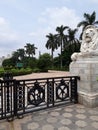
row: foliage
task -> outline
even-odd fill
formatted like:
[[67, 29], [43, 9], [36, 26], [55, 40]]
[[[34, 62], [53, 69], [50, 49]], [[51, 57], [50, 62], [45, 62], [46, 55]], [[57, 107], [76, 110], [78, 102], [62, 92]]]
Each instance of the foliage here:
[[3, 77], [4, 72], [5, 72], [4, 68], [1, 67], [0, 70], [0, 77]]
[[58, 48], [57, 39], [57, 35], [52, 35], [54, 34], [48, 33], [50, 34], [45, 36], [48, 38], [46, 45], [46, 48], [49, 49], [51, 49], [51, 53], [52, 61], [52, 68], [53, 66], [53, 52], [56, 51], [54, 50]]
[[26, 52], [25, 50], [26, 54], [30, 57], [34, 57], [32, 56], [35, 55], [35, 49], [37, 49], [34, 45], [34, 44], [27, 43], [25, 47], [26, 48]]
[[21, 63], [23, 63], [23, 68], [28, 68], [26, 67], [32, 68], [32, 69], [36, 67], [37, 63], [37, 59], [33, 57], [25, 57], [22, 61], [21, 59]]
[[[72, 29], [67, 26], [65, 26], [61, 25], [61, 26], [56, 28], [56, 30], [58, 33], [58, 35], [57, 33], [55, 38], [56, 38], [55, 42], [56, 40], [57, 49], [60, 45], [61, 49], [61, 53], [57, 56], [59, 57], [54, 58], [53, 63], [54, 65], [52, 69], [55, 68], [62, 70], [65, 68], [65, 69], [69, 67], [67, 67], [71, 61], [71, 58], [70, 58], [73, 52], [74, 53], [75, 51], [78, 52], [80, 48], [80, 41], [79, 41], [77, 37], [76, 39], [76, 34], [78, 30], [76, 29]], [[65, 29], [67, 29], [67, 33], [66, 34], [64, 33]], [[54, 44], [52, 41], [51, 44]], [[51, 36], [53, 36], [52, 34]]]
[[52, 33], [48, 33], [50, 34], [45, 36], [48, 38], [46, 45], [46, 48], [49, 49], [51, 49], [51, 53], [52, 59], [53, 61], [53, 54], [54, 50], [58, 48], [57, 42], [57, 38], [55, 37], [58, 35], [53, 35]]
[[18, 60], [23, 60], [25, 56], [25, 50], [22, 48], [17, 50], [18, 56]]
[[22, 75], [31, 74], [32, 73], [32, 69], [28, 68], [25, 69], [23, 68], [19, 69], [11, 69], [10, 72], [11, 72], [13, 76], [17, 76]]
[[3, 67], [10, 66], [12, 65], [11, 59], [5, 59], [2, 64]]
[[58, 42], [57, 43], [59, 47], [60, 45], [61, 49], [61, 55], [60, 60], [61, 64], [60, 62], [61, 66], [62, 69], [62, 53], [64, 45], [65, 44], [67, 43], [67, 35], [64, 34], [64, 31], [70, 27], [66, 26], [61, 25], [61, 26], [56, 28], [57, 33], [58, 32], [57, 36], [57, 40]]
[[84, 30], [86, 26], [91, 25], [98, 25], [98, 21], [96, 21], [96, 12], [94, 10], [93, 13], [91, 15], [87, 13], [84, 13], [84, 18], [86, 19], [78, 23], [77, 27], [81, 27], [82, 25], [83, 29], [82, 27], [82, 32], [80, 36], [80, 39], [82, 39], [83, 30]]
[[33, 72], [36, 73], [41, 72], [41, 70], [40, 69], [36, 67], [36, 68], [33, 69]]
[[58, 70], [60, 69], [60, 57], [55, 57], [54, 60], [54, 68]]
[[0, 77], [4, 77], [3, 76], [5, 72], [9, 72], [12, 73], [13, 76], [17, 76], [22, 75], [31, 74], [32, 73], [32, 69], [28, 68], [24, 69], [25, 68], [20, 69], [16, 68], [18, 69], [15, 68], [8, 70], [9, 69], [5, 70], [4, 68], [0, 68]]
[[38, 67], [41, 71], [42, 72], [48, 72], [48, 69], [51, 68], [52, 63], [51, 60], [51, 56], [47, 53], [45, 53], [39, 57], [38, 63]]
[[64, 67], [65, 65], [68, 66], [69, 66], [69, 65], [71, 61], [71, 55], [75, 52], [79, 52], [80, 47], [80, 43], [74, 43], [76, 44], [71, 44], [66, 48], [65, 49], [62, 54], [63, 64]]
[[[80, 41], [78, 35], [75, 34], [79, 31], [78, 30], [77, 28], [73, 29], [67, 26], [62, 25], [56, 27], [56, 34], [49, 33], [49, 34], [45, 36], [48, 38], [45, 46], [46, 46], [47, 49], [51, 49], [51, 56], [47, 53], [40, 55], [38, 59], [34, 57], [36, 49], [37, 49], [34, 44], [28, 43], [23, 47], [25, 48], [20, 48], [13, 52], [12, 57], [8, 59], [5, 59], [2, 64], [4, 68], [4, 70], [0, 71], [0, 75], [3, 71], [8, 71], [13, 70], [13, 73], [18, 73], [18, 72], [22, 74], [25, 73], [25, 69], [30, 68], [34, 72], [38, 72], [42, 71], [43, 72], [47, 72], [49, 68], [50, 69], [64, 70], [68, 69], [68, 67], [71, 61], [71, 55], [75, 52], [79, 52], [80, 48]], [[98, 23], [98, 21], [96, 21], [96, 13], [95, 10], [92, 14], [84, 13], [84, 20], [80, 22], [77, 26], [77, 27], [81, 27], [82, 26], [83, 31], [86, 26], [89, 25], [97, 25]], [[59, 53], [57, 57], [54, 57], [54, 53], [56, 49], [60, 48], [60, 55]], [[19, 70], [16, 65], [18, 64], [16, 63], [22, 63], [23, 65]], [[21, 71], [24, 70], [24, 72]], [[82, 37], [82, 34], [81, 35]]]
[[82, 21], [77, 25], [78, 27], [83, 26], [83, 30], [86, 26], [90, 25], [94, 25], [98, 24], [98, 21], [94, 21], [96, 20], [96, 15], [95, 10], [91, 15], [87, 13], [84, 13], [84, 18], [86, 19]]

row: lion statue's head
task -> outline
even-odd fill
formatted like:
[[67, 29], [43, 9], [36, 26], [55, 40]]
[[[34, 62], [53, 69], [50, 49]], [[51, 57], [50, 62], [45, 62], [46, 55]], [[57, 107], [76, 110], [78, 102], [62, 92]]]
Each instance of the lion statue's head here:
[[82, 41], [80, 49], [80, 53], [73, 53], [71, 57], [72, 61], [76, 61], [77, 59], [77, 58], [81, 57], [85, 57], [85, 58], [89, 56], [98, 56], [98, 28], [97, 27], [92, 25], [88, 25], [83, 32], [82, 39]]
[[98, 49], [98, 28], [92, 25], [88, 25], [85, 29], [83, 33], [82, 40], [82, 42], [80, 50], [82, 52], [90, 52], [94, 50]]

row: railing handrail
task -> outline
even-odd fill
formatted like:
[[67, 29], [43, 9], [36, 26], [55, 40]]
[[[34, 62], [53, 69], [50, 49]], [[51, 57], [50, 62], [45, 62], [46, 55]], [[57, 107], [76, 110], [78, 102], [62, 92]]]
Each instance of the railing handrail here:
[[[80, 80], [80, 77], [78, 76], [60, 76], [56, 77], [51, 77], [41, 78], [37, 78], [25, 79], [14, 79], [13, 77], [13, 80], [20, 81], [26, 81], [39, 80], [46, 80], [47, 78], [47, 80], [51, 79], [55, 79], [68, 78], [72, 79], [73, 78], [78, 78], [76, 79]], [[9, 81], [13, 81], [11, 80], [9, 79]]]
[[54, 107], [54, 106], [63, 104], [64, 103], [76, 103], [78, 102], [77, 85], [77, 80], [81, 79], [80, 78], [79, 76], [61, 76], [57, 77], [48, 77], [44, 78], [26, 79], [4, 79], [0, 80], [0, 84], [1, 90], [0, 88], [1, 96], [1, 106], [0, 111], [1, 109], [0, 117], [1, 115], [0, 119], [8, 118], [9, 120], [10, 116], [13, 120], [13, 117], [17, 116], [18, 117], [29, 112], [32, 112], [38, 109], [39, 110], [43, 109], [44, 108]]

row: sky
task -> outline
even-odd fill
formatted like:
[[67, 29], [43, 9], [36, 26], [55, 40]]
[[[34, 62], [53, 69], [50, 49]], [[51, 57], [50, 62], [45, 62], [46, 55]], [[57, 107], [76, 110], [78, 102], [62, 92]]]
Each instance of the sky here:
[[[86, 13], [92, 14], [93, 11], [97, 12], [96, 13], [96, 20], [98, 20], [98, 0], [0, 0], [0, 57], [5, 56], [5, 57], [9, 54], [11, 55], [13, 51], [16, 51], [17, 49], [24, 48], [27, 42], [28, 43], [34, 44], [37, 48], [35, 57], [38, 57], [40, 51], [41, 54], [46, 53], [51, 53], [49, 52], [51, 51], [46, 49], [45, 45], [47, 41], [46, 35], [50, 33], [56, 33], [55, 29], [56, 29], [57, 26], [61, 26], [62, 25], [72, 27], [70, 28], [75, 29], [80, 21], [84, 20], [83, 14]], [[57, 49], [56, 54], [57, 54], [61, 53]]]

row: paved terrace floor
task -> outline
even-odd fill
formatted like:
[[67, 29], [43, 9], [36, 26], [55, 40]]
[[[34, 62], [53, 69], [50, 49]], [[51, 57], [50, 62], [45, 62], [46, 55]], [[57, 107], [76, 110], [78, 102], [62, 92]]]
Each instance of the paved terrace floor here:
[[21, 119], [16, 119], [12, 122], [0, 121], [0, 130], [98, 130], [98, 108], [87, 108], [79, 104], [74, 104], [76, 105], [62, 106], [55, 108], [45, 110], [37, 111], [39, 112], [34, 112], [28, 115], [25, 115], [25, 117]]
[[[16, 119], [12, 122], [8, 122], [5, 120], [0, 121], [0, 130], [98, 130], [98, 107], [96, 108], [88, 108], [84, 106], [79, 104], [74, 104], [76, 105], [65, 105], [49, 109], [43, 110], [36, 112], [34, 112], [24, 116], [24, 118], [20, 119]], [[70, 73], [64, 72], [48, 72], [50, 73], [36, 74], [32, 74], [25, 77], [26, 76], [14, 77], [18, 79], [25, 78], [23, 79], [32, 78], [36, 78], [40, 77], [40, 75], [42, 79], [42, 77], [59, 76], [65, 76], [69, 74]], [[37, 74], [37, 77], [36, 76]]]
[[70, 73], [65, 71], [53, 71], [49, 70], [47, 74], [47, 72], [45, 73], [34, 73], [24, 76], [26, 75], [22, 76], [17, 76], [13, 78], [17, 79], [29, 79], [42, 78], [46, 78], [55, 77], [68, 76], [70, 75]]

